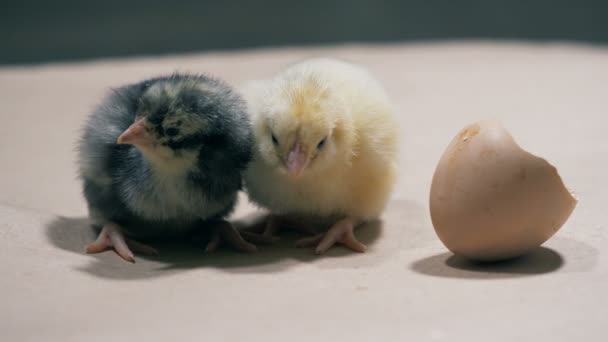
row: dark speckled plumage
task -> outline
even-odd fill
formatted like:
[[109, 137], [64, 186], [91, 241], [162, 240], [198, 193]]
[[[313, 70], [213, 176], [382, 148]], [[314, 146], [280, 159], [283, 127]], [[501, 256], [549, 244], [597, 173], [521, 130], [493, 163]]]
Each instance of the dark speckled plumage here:
[[[233, 210], [241, 184], [241, 175], [251, 158], [252, 139], [250, 125], [242, 98], [223, 82], [203, 75], [176, 74], [152, 79], [114, 89], [89, 117], [79, 144], [79, 167], [92, 224], [98, 228], [111, 221], [122, 226], [126, 234], [137, 239], [176, 236], [204, 226], [205, 221], [223, 218]], [[151, 126], [150, 133], [155, 136], [168, 161], [151, 160], [135, 146], [117, 144], [117, 138], [139, 117], [146, 117]]]

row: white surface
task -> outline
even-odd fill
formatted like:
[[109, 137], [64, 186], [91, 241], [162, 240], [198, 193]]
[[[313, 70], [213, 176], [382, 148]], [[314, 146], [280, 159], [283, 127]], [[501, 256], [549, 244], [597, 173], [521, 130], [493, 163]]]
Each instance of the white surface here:
[[[275, 50], [138, 59], [0, 69], [0, 204], [0, 338], [9, 341], [155, 340], [268, 341], [512, 341], [517, 340], [602, 341], [606, 339], [608, 260], [603, 250], [608, 246], [606, 230], [608, 194], [608, 99], [608, 50], [587, 46], [464, 43]], [[95, 237], [87, 228], [85, 206], [76, 177], [73, 151], [80, 126], [86, 115], [110, 87], [174, 70], [211, 73], [237, 85], [247, 80], [269, 76], [287, 64], [311, 56], [342, 57], [366, 65], [386, 86], [399, 110], [403, 129], [402, 174], [392, 202], [384, 217], [383, 229], [371, 225], [358, 232], [371, 248], [367, 254], [357, 256], [337, 247], [321, 258], [310, 251], [292, 248], [293, 236], [286, 236], [278, 246], [266, 247], [253, 257], [226, 250], [211, 256], [169, 248], [158, 261], [139, 258], [135, 265], [127, 264], [111, 253], [91, 256], [81, 253], [82, 246]], [[525, 149], [554, 163], [567, 186], [576, 192], [581, 202], [560, 232], [532, 256], [515, 262], [480, 269], [450, 257], [433, 232], [428, 213], [428, 192], [435, 164], [452, 137], [466, 124], [485, 118], [498, 118]], [[252, 210], [243, 200], [237, 217]]]

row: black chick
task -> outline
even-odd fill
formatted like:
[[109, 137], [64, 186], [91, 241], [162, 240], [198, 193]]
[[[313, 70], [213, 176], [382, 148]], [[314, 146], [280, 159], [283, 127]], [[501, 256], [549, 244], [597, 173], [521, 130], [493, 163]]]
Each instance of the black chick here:
[[115, 89], [89, 117], [79, 145], [79, 167], [92, 225], [101, 230], [98, 239], [84, 248], [89, 253], [97, 253], [112, 248], [125, 260], [134, 262], [133, 251], [148, 254], [157, 253], [154, 249], [136, 240], [187, 236], [196, 230], [214, 228], [216, 232], [206, 249], [215, 249], [221, 236], [239, 250], [256, 251], [255, 245], [245, 241], [237, 230], [223, 219], [231, 212], [237, 201], [237, 193], [241, 189], [242, 173], [251, 159], [252, 133], [243, 100], [224, 82], [202, 75], [175, 74], [170, 76], [154, 78]]

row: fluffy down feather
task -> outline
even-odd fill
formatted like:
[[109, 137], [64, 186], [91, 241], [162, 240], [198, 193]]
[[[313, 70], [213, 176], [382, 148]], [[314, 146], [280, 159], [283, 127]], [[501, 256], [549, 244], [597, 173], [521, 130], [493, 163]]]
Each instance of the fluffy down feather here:
[[303, 240], [301, 245], [318, 244], [317, 252], [322, 253], [335, 242], [340, 242], [357, 251], [364, 251], [365, 247], [354, 239], [353, 229], [356, 225], [380, 216], [389, 198], [396, 179], [398, 150], [398, 127], [391, 102], [380, 84], [365, 69], [342, 61], [328, 59], [312, 59], [293, 65], [269, 80], [251, 82], [243, 88], [249, 111], [252, 115], [255, 145], [253, 162], [245, 173], [246, 188], [251, 200], [275, 214], [265, 233], [271, 234], [280, 217], [302, 217], [329, 218], [333, 225], [327, 233], [323, 232], [310, 239]]
[[[79, 145], [78, 164], [92, 225], [102, 230], [98, 241], [88, 246], [86, 251], [97, 252], [113, 247], [125, 260], [134, 261], [128, 246], [149, 252], [153, 249], [145, 247], [131, 239], [167, 238], [173, 236], [181, 236], [196, 230], [202, 230], [211, 223], [231, 230], [222, 220], [234, 207], [242, 181], [242, 173], [251, 158], [251, 128], [242, 98], [222, 81], [201, 75], [175, 74], [170, 76], [154, 78], [115, 89], [108, 95], [87, 120]], [[240, 244], [245, 249], [255, 249], [253, 245]]]

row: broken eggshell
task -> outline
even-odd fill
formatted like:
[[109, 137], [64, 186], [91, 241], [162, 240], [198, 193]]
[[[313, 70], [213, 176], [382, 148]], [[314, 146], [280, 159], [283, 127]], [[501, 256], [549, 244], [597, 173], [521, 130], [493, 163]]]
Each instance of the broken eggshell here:
[[430, 210], [432, 222], [439, 238], [450, 251], [465, 258], [481, 261], [496, 261], [519, 256], [539, 246], [552, 236], [566, 221], [576, 205], [577, 201], [564, 185], [555, 168], [543, 159], [530, 154], [518, 146], [510, 134], [497, 121], [484, 121], [467, 126], [454, 138], [441, 158], [434, 174], [430, 194]]

